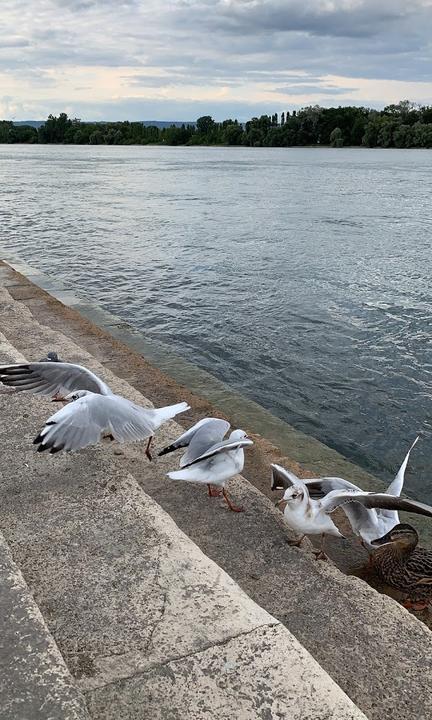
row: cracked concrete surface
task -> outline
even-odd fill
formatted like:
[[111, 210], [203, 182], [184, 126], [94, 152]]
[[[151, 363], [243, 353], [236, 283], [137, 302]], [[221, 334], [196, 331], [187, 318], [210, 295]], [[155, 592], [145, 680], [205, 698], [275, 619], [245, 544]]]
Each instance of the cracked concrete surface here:
[[[114, 702], [121, 720], [183, 720], [189, 718], [200, 720], [215, 718], [219, 720], [288, 718], [292, 720], [313, 720], [318, 717], [325, 720], [356, 717], [357, 709], [348, 710], [333, 686], [323, 687], [319, 674], [314, 673], [304, 649], [298, 642], [287, 644], [284, 628], [277, 624], [257, 628], [202, 651], [155, 666], [139, 676], [94, 693], [88, 699], [90, 712], [95, 719], [100, 720], [110, 717], [110, 708]], [[274, 668], [273, 663], [277, 654], [280, 665]], [[274, 683], [275, 672], [280, 682]], [[168, 704], [166, 698], [176, 699]], [[263, 674], [263, 668], [271, 669]]]
[[[49, 400], [16, 393], [2, 386], [0, 396], [2, 462], [0, 472], [0, 522], [7, 543], [46, 622], [45, 640], [58, 648], [78, 688], [85, 695], [91, 717], [112, 720], [127, 718], [255, 718], [289, 717], [295, 720], [360, 720], [365, 717], [285, 627], [251, 599], [177, 527], [173, 520], [138, 484], [109, 442], [76, 454], [38, 455], [32, 446], [33, 437], [52, 409]], [[28, 341], [35, 344], [39, 330], [20, 303], [10, 302], [7, 292], [0, 292], [0, 319], [3, 331], [12, 324], [28, 331]], [[0, 338], [0, 363], [20, 361], [22, 357], [2, 334]], [[142, 403], [142, 397], [126, 383], [105, 372], [115, 389]], [[168, 423], [157, 438], [161, 445], [171, 441], [179, 430], [175, 423]], [[151, 480], [157, 472], [161, 484], [166, 480], [155, 464], [150, 464], [141, 455], [142, 470]], [[43, 686], [44, 676], [29, 683], [28, 691], [36, 696]], [[14, 676], [15, 666], [6, 663], [4, 677]], [[27, 614], [32, 599], [29, 592], [24, 603]], [[14, 633], [14, 617], [5, 618]], [[68, 347], [70, 360], [74, 348]]]

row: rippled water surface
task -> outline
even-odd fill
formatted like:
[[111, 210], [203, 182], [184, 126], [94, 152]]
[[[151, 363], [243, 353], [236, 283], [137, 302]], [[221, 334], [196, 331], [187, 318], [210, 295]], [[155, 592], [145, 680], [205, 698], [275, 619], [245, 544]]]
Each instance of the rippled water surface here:
[[414, 496], [432, 499], [431, 356], [432, 254], [431, 150], [299, 149], [0, 146], [2, 182], [0, 188], [0, 243], [40, 270], [62, 277], [81, 292], [194, 363], [201, 366], [305, 432], [320, 439], [379, 475], [390, 479], [417, 431], [425, 433], [414, 452], [406, 486]]

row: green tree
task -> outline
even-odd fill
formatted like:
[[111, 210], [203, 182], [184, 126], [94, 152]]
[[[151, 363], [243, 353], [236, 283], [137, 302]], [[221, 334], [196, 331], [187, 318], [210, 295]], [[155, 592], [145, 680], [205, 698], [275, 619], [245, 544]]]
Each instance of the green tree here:
[[197, 119], [196, 126], [198, 132], [202, 135], [209, 135], [211, 131], [215, 128], [215, 122], [211, 116], [207, 115], [208, 116], [203, 116]]
[[334, 147], [338, 148], [343, 147], [344, 143], [344, 139], [342, 131], [339, 127], [337, 127], [331, 132], [330, 137], [330, 143], [332, 147]]
[[415, 131], [413, 130], [413, 126], [401, 124], [395, 129], [393, 138], [395, 147], [400, 148], [408, 148], [414, 146], [414, 141]]
[[365, 132], [362, 139], [362, 144], [368, 147], [376, 147], [378, 139], [378, 134], [380, 130], [380, 125], [378, 113], [371, 113], [367, 125], [366, 123]]
[[89, 139], [89, 144], [93, 145], [97, 145], [104, 144], [104, 137], [102, 132], [100, 129], [96, 129], [90, 134]]
[[66, 113], [62, 113], [57, 117], [49, 114], [47, 121], [39, 129], [38, 134], [40, 142], [49, 143], [63, 143], [65, 139], [65, 135], [68, 128], [72, 125], [72, 121], [68, 117]]
[[223, 132], [223, 139], [226, 144], [231, 145], [241, 145], [243, 141], [243, 130], [241, 126], [237, 122], [231, 122], [224, 127]]
[[393, 146], [393, 135], [396, 130], [398, 126], [398, 119], [388, 118], [382, 115], [379, 119], [379, 128], [377, 136], [377, 144], [379, 147], [386, 148]]

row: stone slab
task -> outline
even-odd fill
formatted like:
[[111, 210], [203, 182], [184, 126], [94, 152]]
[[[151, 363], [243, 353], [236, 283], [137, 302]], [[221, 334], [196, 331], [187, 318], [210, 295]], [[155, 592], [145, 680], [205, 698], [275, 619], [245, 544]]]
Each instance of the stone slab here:
[[324, 676], [320, 667], [296, 640], [287, 644], [286, 631], [280, 626], [265, 626], [196, 654], [155, 666], [137, 678], [87, 693], [87, 701], [94, 720], [199, 720], [270, 720], [278, 718], [286, 720], [354, 720], [364, 717], [346, 698], [337, 686]]
[[21, 573], [13, 560], [2, 534], [0, 532], [0, 716], [2, 720], [88, 720], [89, 717], [83, 695], [79, 692], [28, 588]]

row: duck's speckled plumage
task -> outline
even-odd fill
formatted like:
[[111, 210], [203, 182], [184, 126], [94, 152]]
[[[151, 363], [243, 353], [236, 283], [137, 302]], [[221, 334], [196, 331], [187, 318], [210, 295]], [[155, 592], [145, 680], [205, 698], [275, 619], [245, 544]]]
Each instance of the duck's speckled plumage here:
[[407, 594], [410, 601], [415, 602], [432, 602], [432, 551], [418, 546], [418, 536], [416, 531], [413, 527], [406, 524], [401, 524], [372, 544], [381, 545], [372, 555], [372, 562], [379, 576], [389, 585]]

